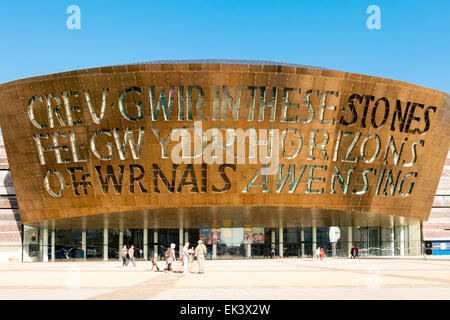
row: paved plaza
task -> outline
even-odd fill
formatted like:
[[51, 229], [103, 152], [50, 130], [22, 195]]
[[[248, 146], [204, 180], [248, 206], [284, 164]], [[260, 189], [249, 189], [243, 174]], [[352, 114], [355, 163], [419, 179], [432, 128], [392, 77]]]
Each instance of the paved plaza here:
[[[150, 271], [151, 262], [138, 261], [136, 266], [122, 267], [119, 261], [101, 262], [8, 263], [0, 264], [0, 299], [49, 299], [54, 300], [77, 299], [181, 299], [185, 300], [207, 299], [235, 300], [248, 299], [430, 299], [450, 299], [450, 258], [430, 257], [425, 261], [422, 257], [388, 258], [363, 258], [356, 260], [337, 258], [328, 258], [321, 261], [310, 259], [221, 260], [206, 261], [206, 274], [197, 274], [198, 267], [195, 261], [190, 266], [192, 273], [183, 275], [181, 263], [177, 261], [174, 266], [174, 273]], [[164, 262], [160, 260], [159, 265], [164, 268]]]

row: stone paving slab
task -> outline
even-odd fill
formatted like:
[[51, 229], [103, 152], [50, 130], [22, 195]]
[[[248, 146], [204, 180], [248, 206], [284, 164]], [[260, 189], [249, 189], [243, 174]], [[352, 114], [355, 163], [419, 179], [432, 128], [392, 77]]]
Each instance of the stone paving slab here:
[[[198, 267], [196, 261], [190, 265], [191, 274], [183, 274], [181, 264], [178, 260], [174, 265], [175, 273], [149, 271], [151, 262], [137, 261], [137, 267], [122, 267], [119, 261], [34, 263], [16, 264], [12, 263], [0, 264], [0, 299], [49, 299], [54, 300], [77, 299], [113, 300], [118, 299], [172, 299], [176, 300], [217, 299], [229, 300], [260, 299], [413, 299], [450, 299], [450, 259], [433, 257], [425, 261], [422, 256], [413, 258], [389, 258], [333, 259], [329, 258], [319, 261], [312, 259], [218, 260], [206, 262], [205, 274], [197, 274]], [[159, 262], [160, 267], [164, 267], [164, 262]]]
[[387, 299], [404, 300], [410, 300], [414, 299], [425, 300], [439, 300], [443, 299], [448, 300], [450, 297], [448, 287], [418, 287], [413, 290], [410, 288], [384, 288], [380, 290], [375, 289], [343, 287], [337, 288], [254, 288], [241, 288], [237, 289], [221, 288], [210, 289], [200, 288], [193, 290], [168, 289], [154, 297], [153, 299], [164, 300], [197, 300], [245, 300], [249, 299], [256, 300], [333, 300], [337, 299], [342, 300], [383, 300]]
[[87, 299], [93, 296], [101, 295], [106, 293], [111, 290], [99, 289], [76, 289], [72, 290], [62, 289], [52, 289], [46, 288], [40, 290], [40, 293], [35, 289], [0, 289], [0, 300], [37, 300], [35, 299], [44, 300], [82, 300]]

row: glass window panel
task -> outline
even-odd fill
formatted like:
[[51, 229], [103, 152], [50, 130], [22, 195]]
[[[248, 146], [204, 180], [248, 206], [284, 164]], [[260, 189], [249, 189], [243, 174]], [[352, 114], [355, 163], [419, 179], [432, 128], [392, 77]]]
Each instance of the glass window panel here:
[[304, 231], [304, 241], [307, 242], [312, 242], [312, 228], [310, 227], [306, 227], [308, 228], [302, 228]]
[[37, 261], [41, 259], [40, 236], [41, 231], [39, 229], [31, 227], [24, 225], [23, 238], [23, 257], [24, 261]]
[[369, 231], [369, 255], [376, 256], [381, 255], [380, 244], [381, 244], [380, 239], [381, 239], [380, 228], [378, 227], [370, 227], [368, 231]]
[[86, 255], [87, 259], [102, 259], [103, 257], [103, 229], [89, 229], [87, 230], [86, 231], [86, 248], [87, 252]]
[[233, 243], [235, 246], [243, 244], [244, 238], [244, 232], [243, 228], [232, 228], [232, 239]]
[[298, 228], [284, 228], [283, 231], [283, 243], [298, 243], [300, 240], [300, 229]]

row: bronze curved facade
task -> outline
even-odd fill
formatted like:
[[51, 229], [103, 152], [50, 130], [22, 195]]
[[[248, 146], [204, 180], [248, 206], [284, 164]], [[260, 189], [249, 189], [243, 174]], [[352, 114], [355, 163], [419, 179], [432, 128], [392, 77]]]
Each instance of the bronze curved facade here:
[[343, 72], [301, 66], [251, 63], [151, 63], [106, 67], [74, 71], [14, 81], [0, 86], [0, 121], [23, 224], [40, 227], [75, 228], [156, 228], [197, 227], [201, 225], [220, 225], [224, 215], [232, 220], [238, 219], [241, 225], [272, 226], [392, 225], [394, 220], [401, 224], [408, 219], [427, 220], [449, 147], [450, 97], [445, 93], [399, 81]]

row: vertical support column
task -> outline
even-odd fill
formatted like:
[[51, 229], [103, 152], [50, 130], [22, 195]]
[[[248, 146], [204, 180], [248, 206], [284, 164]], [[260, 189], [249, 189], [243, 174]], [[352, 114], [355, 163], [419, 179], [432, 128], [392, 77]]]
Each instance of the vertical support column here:
[[153, 236], [154, 242], [154, 253], [157, 253], [159, 257], [158, 246], [158, 231], [154, 231], [154, 238]]
[[44, 228], [46, 229], [43, 229], [43, 262], [48, 262], [48, 228]]
[[405, 254], [405, 228], [406, 227], [402, 226], [400, 228], [400, 256], [404, 256]]
[[347, 249], [347, 256], [350, 256], [351, 247], [353, 246], [353, 228], [354, 227], [351, 226], [347, 227], [348, 246]]
[[275, 232], [273, 229], [271, 232], [271, 248], [275, 248], [275, 240], [276, 242], [275, 237]]
[[316, 241], [317, 241], [316, 238], [316, 227], [312, 227], [312, 254], [313, 258], [315, 256], [315, 252], [317, 248]]
[[87, 259], [87, 232], [86, 230], [82, 230], [82, 244], [83, 258], [85, 262]]
[[305, 245], [304, 243], [305, 239], [304, 234], [304, 230], [305, 229], [301, 228], [300, 241], [301, 239], [301, 257], [304, 257], [305, 253]]
[[407, 242], [407, 247], [406, 254], [411, 255], [420, 255], [425, 253], [423, 247], [422, 248], [423, 243], [423, 239], [422, 224], [419, 220], [411, 220], [410, 219], [408, 227], [407, 225], [408, 230], [405, 234], [405, 238]]
[[212, 259], [215, 259], [213, 260], [217, 259], [217, 244], [215, 243], [213, 243], [212, 248]]
[[119, 256], [118, 258], [120, 262], [122, 260], [122, 256], [121, 252], [123, 247], [123, 231], [121, 228], [119, 231]]
[[[189, 242], [189, 234], [186, 230], [184, 233], [184, 242]], [[192, 246], [191, 242], [190, 245], [191, 246]]]
[[43, 243], [44, 233], [44, 229], [38, 229], [39, 235], [38, 234], [39, 240], [39, 256], [40, 260], [43, 260]]
[[180, 258], [181, 256], [182, 249], [184, 245], [183, 239], [184, 233], [184, 232], [183, 228], [179, 228], [179, 246], [178, 250], [179, 248]]
[[395, 226], [392, 226], [391, 231], [392, 229], [391, 233], [390, 238], [392, 246], [392, 256], [395, 256]]
[[51, 261], [54, 262], [55, 260], [55, 244], [56, 232], [54, 228], [51, 232]]
[[104, 228], [103, 233], [103, 259], [104, 261], [108, 261], [108, 229], [106, 228]]
[[333, 242], [332, 245], [332, 257], [336, 257], [336, 242]]
[[409, 252], [409, 225], [405, 225], [404, 227], [405, 237], [405, 255], [410, 255]]
[[246, 258], [251, 258], [251, 245], [252, 244], [249, 243], [245, 244]]
[[148, 260], [148, 230], [149, 229], [145, 228], [143, 230], [143, 250], [144, 260]]
[[283, 258], [284, 254], [283, 253], [284, 249], [283, 248], [283, 227], [279, 227], [279, 254], [280, 258]]

